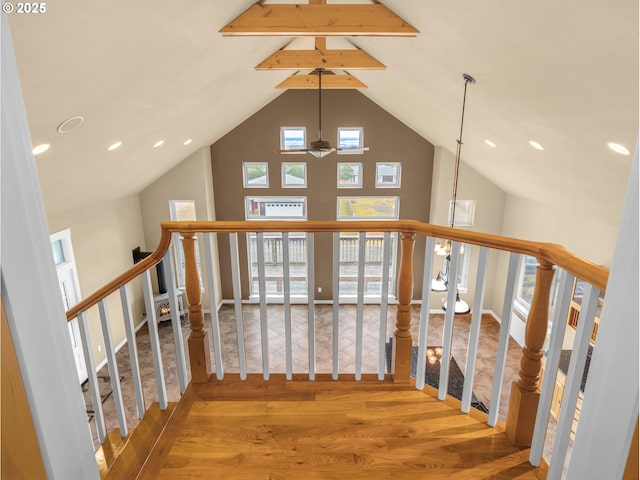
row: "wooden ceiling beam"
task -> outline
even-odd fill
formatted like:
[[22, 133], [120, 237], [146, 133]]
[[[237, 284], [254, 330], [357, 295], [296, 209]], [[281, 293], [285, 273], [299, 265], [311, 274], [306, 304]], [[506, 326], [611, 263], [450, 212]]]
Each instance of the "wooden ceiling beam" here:
[[283, 70], [288, 69], [297, 70], [316, 69], [314, 68], [354, 70], [359, 69], [381, 70], [387, 67], [362, 49], [328, 50], [321, 49], [309, 50], [285, 50], [283, 49], [276, 52], [255, 67], [258, 70]]
[[382, 4], [264, 4], [256, 3], [219, 31], [225, 36], [411, 36], [415, 36], [420, 32]]
[[[330, 74], [322, 74], [322, 89], [349, 89], [368, 88], [365, 84], [350, 74], [342, 74], [338, 75]], [[279, 89], [318, 89], [318, 74], [305, 74], [307, 75], [293, 74], [275, 87]]]

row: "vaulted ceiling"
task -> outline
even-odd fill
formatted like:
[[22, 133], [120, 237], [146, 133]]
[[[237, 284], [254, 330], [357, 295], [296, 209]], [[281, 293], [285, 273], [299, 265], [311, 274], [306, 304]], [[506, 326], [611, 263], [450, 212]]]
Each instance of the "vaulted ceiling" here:
[[[474, 75], [478, 83], [469, 87], [462, 160], [507, 192], [570, 210], [580, 209], [606, 222], [617, 223], [631, 160], [608, 149], [607, 142], [616, 142], [633, 151], [638, 131], [638, 4], [636, 0], [537, 2], [502, 0], [494, 2], [438, 2], [431, 0], [383, 0], [385, 5], [421, 32], [415, 37], [349, 37], [327, 38], [327, 49], [361, 48], [387, 67], [383, 70], [349, 71], [369, 87], [361, 92], [434, 144], [454, 152], [459, 128], [464, 72]], [[168, 2], [163, 0], [93, 2], [73, 0], [46, 3], [46, 14], [10, 14], [10, 24], [34, 146], [50, 142], [50, 149], [36, 157], [48, 215], [57, 215], [92, 204], [138, 192], [198, 148], [208, 146], [283, 92], [275, 86], [290, 76], [293, 71], [257, 71], [253, 68], [280, 48], [314, 48], [314, 38], [276, 37], [225, 37], [218, 31], [252, 5], [253, 0]], [[64, 120], [77, 115], [85, 117], [81, 126], [65, 134], [55, 130]], [[541, 151], [532, 148], [528, 140], [535, 140], [545, 148]], [[108, 147], [119, 140], [123, 145], [109, 152]], [[366, 1], [327, 1], [331, 3], [371, 3]]]

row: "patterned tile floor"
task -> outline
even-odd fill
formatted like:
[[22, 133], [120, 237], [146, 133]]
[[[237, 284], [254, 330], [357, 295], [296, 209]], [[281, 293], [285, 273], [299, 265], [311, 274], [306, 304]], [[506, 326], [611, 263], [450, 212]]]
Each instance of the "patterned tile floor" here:
[[[480, 401], [489, 407], [500, 325], [490, 315], [484, 315], [482, 322], [473, 391]], [[332, 372], [333, 307], [329, 305], [315, 305], [316, 369], [317, 373]], [[339, 372], [353, 373], [355, 369], [356, 325], [357, 310], [355, 305], [341, 305], [339, 313]], [[362, 373], [377, 373], [381, 314], [379, 305], [365, 305], [363, 312], [363, 336]], [[255, 305], [243, 305], [243, 316], [247, 372], [262, 373], [262, 358], [259, 307]], [[284, 309], [282, 305], [268, 305], [267, 311], [270, 372], [285, 373]], [[291, 314], [293, 354], [292, 361], [294, 373], [308, 373], [308, 334], [306, 305], [293, 305]], [[237, 332], [233, 305], [225, 305], [220, 309], [219, 316], [224, 372], [239, 372]], [[180, 398], [171, 321], [164, 321], [159, 326], [160, 339], [167, 393], [170, 402]], [[147, 406], [158, 399], [156, 382], [150, 348], [148, 329], [146, 325], [137, 332], [137, 343], [145, 402]], [[124, 377], [122, 388], [128, 426], [133, 427], [138, 423], [128, 350], [125, 345], [117, 354], [119, 375]], [[500, 401], [500, 420], [505, 421], [511, 383], [517, 379], [522, 349], [510, 338]], [[455, 317], [452, 352], [453, 356], [464, 373], [469, 332], [470, 314]], [[430, 316], [427, 345], [441, 345], [444, 317], [441, 313]], [[108, 431], [118, 427], [112, 394], [103, 404]], [[394, 334], [396, 310], [392, 304], [387, 311], [386, 340]], [[420, 315], [419, 305], [412, 309], [412, 341], [417, 344]], [[189, 331], [188, 322], [183, 318], [181, 322], [185, 349]], [[204, 319], [211, 339], [210, 314]], [[94, 420], [90, 424], [95, 445], [97, 445]], [[106, 366], [98, 372], [99, 376], [110, 375]], [[213, 352], [211, 358], [215, 368]]]

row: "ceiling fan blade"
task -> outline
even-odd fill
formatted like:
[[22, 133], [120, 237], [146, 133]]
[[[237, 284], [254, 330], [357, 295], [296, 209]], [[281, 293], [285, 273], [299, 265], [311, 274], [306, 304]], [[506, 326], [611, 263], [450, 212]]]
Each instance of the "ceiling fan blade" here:
[[276, 153], [300, 153], [305, 153], [309, 152], [309, 149], [286, 149], [284, 150], [275, 150]]
[[355, 152], [361, 152], [368, 151], [371, 149], [368, 147], [352, 147], [344, 148], [346, 147], [342, 147], [340, 148], [336, 148], [337, 151], [341, 151], [344, 152], [348, 151]]

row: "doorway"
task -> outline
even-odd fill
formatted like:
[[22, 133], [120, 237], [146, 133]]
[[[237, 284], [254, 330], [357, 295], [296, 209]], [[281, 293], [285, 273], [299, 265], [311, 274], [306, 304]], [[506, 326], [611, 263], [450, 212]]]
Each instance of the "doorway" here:
[[[69, 228], [51, 235], [50, 238], [59, 286], [65, 310], [66, 311], [78, 303], [81, 298], [79, 283], [71, 240], [71, 232]], [[74, 358], [77, 370], [79, 382], [82, 383], [87, 380], [88, 376], [81, 343], [77, 318], [67, 323], [73, 351]]]

